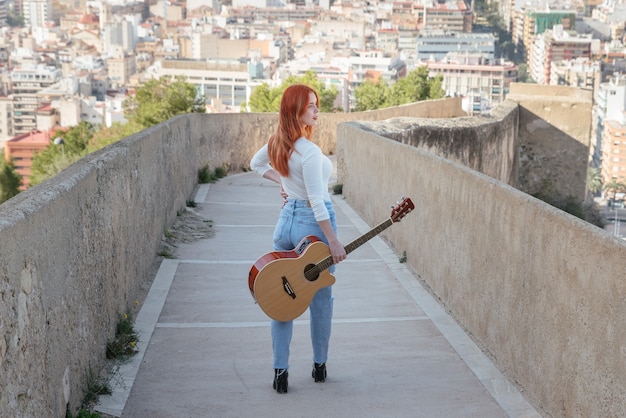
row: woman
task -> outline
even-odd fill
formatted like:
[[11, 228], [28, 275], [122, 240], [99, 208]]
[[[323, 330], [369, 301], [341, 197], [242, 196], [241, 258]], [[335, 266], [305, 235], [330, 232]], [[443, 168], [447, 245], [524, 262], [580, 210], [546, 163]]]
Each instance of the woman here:
[[[251, 160], [251, 168], [264, 177], [279, 184], [284, 203], [273, 236], [274, 249], [278, 251], [290, 251], [305, 237], [311, 235], [319, 237], [328, 245], [335, 265], [346, 258], [346, 251], [336, 235], [335, 214], [328, 190], [328, 184], [333, 164], [310, 139], [319, 117], [319, 97], [313, 88], [298, 83], [287, 88], [284, 92], [281, 100], [277, 130]], [[309, 306], [311, 339], [313, 348], [313, 365], [312, 376], [315, 382], [324, 382], [326, 377], [326, 366], [333, 308], [332, 290], [330, 286], [319, 289]], [[283, 322], [272, 320], [271, 329], [273, 348], [274, 381], [273, 388], [279, 393], [288, 393], [289, 348], [292, 336], [293, 321]], [[328, 271], [334, 272], [334, 264]]]

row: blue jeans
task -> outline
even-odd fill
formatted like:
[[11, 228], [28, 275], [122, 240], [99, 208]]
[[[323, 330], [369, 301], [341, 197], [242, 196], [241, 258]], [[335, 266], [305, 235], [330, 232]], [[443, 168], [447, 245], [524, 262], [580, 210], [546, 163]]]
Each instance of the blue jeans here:
[[[314, 217], [312, 209], [307, 205], [307, 200], [288, 199], [280, 213], [273, 237], [273, 243], [275, 251], [292, 251], [304, 237], [311, 235], [316, 236], [328, 244], [322, 231]], [[313, 363], [325, 363], [327, 359], [333, 308], [332, 286], [328, 286], [318, 290], [309, 306], [310, 316], [310, 329], [313, 352]], [[271, 330], [273, 349], [273, 363], [275, 369], [289, 369], [289, 348], [292, 337], [293, 327], [293, 321], [284, 322], [271, 320]], [[334, 230], [337, 231], [335, 213], [331, 202], [326, 201], [326, 206], [330, 215], [330, 220]], [[333, 264], [328, 270], [332, 273], [336, 269]]]

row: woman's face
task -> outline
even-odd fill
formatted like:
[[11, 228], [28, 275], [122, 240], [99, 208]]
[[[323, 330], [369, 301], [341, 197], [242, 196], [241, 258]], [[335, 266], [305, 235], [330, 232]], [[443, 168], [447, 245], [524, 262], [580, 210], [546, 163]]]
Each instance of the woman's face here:
[[316, 103], [316, 96], [313, 92], [309, 92], [309, 100], [307, 108], [305, 112], [302, 116], [302, 123], [306, 125], [313, 126], [317, 125], [319, 110]]

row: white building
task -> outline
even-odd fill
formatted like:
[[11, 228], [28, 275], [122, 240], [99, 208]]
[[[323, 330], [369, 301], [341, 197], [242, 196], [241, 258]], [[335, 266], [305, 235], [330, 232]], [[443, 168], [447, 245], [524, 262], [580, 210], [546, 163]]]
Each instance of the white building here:
[[15, 136], [13, 124], [13, 101], [11, 96], [0, 96], [0, 150], [4, 149], [4, 142], [9, 139]]
[[137, 17], [128, 16], [121, 20], [111, 23], [105, 25], [102, 33], [103, 51], [105, 55], [112, 54], [112, 50], [116, 47], [120, 47], [125, 51], [134, 52], [138, 37], [136, 29], [140, 23]]
[[22, 2], [25, 25], [32, 28], [37, 27], [45, 27], [48, 22], [52, 20], [52, 0], [25, 0]]
[[593, 61], [587, 58], [579, 58], [571, 60], [553, 62], [551, 68], [550, 85], [566, 85], [576, 87], [583, 89], [591, 90], [595, 93], [599, 86], [601, 79], [602, 63], [599, 61]]
[[333, 105], [334, 108], [342, 109], [348, 113], [350, 106], [349, 61], [347, 57], [336, 57], [329, 62], [315, 63], [307, 62], [303, 60], [293, 61], [281, 66], [276, 73], [274, 81], [274, 85], [279, 85], [290, 76], [302, 76], [308, 71], [313, 71], [317, 74], [317, 78], [323, 83], [326, 88], [336, 87], [338, 94]]
[[517, 81], [518, 69], [517, 65], [503, 60], [488, 60], [478, 54], [454, 54], [450, 53], [444, 60], [438, 61], [418, 62], [418, 66], [428, 66], [430, 76], [434, 77], [438, 75], [443, 75], [443, 83], [442, 87], [448, 96], [465, 98], [463, 109], [470, 114], [478, 113], [495, 107], [504, 101], [509, 92], [510, 84]]
[[416, 59], [421, 61], [432, 60], [442, 60], [449, 53], [462, 53], [466, 52], [474, 54], [480, 54], [489, 60], [493, 60], [495, 56], [495, 36], [490, 33], [471, 33], [457, 32], [435, 31], [422, 31], [418, 36], [416, 42]]
[[37, 66], [24, 66], [13, 70], [11, 74], [11, 81], [13, 93], [13, 108], [15, 135], [29, 132], [36, 129], [36, 110], [41, 104], [38, 97], [40, 91], [57, 83], [61, 80], [61, 70], [47, 66], [39, 65]]
[[8, 0], [0, 0], [0, 27], [3, 27], [7, 25], [8, 5]]
[[220, 101], [228, 110], [237, 111], [242, 103], [249, 103], [250, 95], [254, 87], [261, 84], [261, 81], [254, 80], [249, 71], [247, 63], [241, 63], [236, 60], [209, 61], [205, 60], [164, 60], [157, 66], [155, 66], [154, 78], [167, 77], [183, 77], [186, 81], [195, 85], [199, 96], [204, 97], [206, 101]]
[[600, 84], [596, 97], [596, 103], [593, 114], [593, 124], [592, 145], [590, 150], [592, 165], [599, 168], [603, 164], [602, 157], [603, 138], [605, 126], [608, 121], [616, 121], [623, 124], [626, 107], [626, 76], [618, 74], [610, 78], [608, 82]]
[[592, 36], [571, 34], [563, 29], [563, 25], [555, 25], [552, 30], [548, 30], [536, 37], [530, 52], [529, 67], [529, 73], [535, 82], [539, 84], [551, 84], [551, 73], [553, 63], [584, 58], [589, 59], [591, 56], [599, 51], [599, 41], [591, 38]]

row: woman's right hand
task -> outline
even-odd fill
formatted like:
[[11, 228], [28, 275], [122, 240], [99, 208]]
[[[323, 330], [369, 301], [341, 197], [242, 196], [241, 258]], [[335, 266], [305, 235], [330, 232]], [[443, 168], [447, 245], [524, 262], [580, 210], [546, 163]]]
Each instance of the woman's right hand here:
[[329, 247], [333, 260], [333, 264], [337, 264], [347, 258], [347, 254], [344, 247], [339, 240], [335, 240], [329, 243]]

